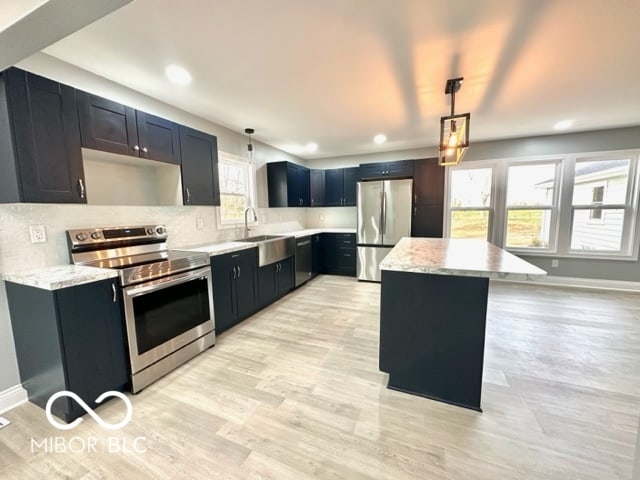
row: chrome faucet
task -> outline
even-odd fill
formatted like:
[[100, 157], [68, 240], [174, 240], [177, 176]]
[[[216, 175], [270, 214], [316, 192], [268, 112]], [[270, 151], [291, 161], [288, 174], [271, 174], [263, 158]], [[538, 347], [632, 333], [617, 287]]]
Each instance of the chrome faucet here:
[[249, 237], [249, 233], [248, 220], [247, 214], [250, 210], [253, 214], [253, 221], [257, 223], [257, 215], [255, 209], [251, 206], [247, 206], [244, 211], [244, 226], [245, 224], [244, 233], [244, 238], [248, 238]]

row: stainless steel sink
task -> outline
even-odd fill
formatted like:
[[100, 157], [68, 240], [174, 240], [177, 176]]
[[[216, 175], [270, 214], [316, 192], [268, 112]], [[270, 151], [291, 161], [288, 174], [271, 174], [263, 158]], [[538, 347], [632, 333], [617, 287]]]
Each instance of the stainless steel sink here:
[[258, 247], [258, 260], [259, 266], [267, 265], [284, 259], [294, 255], [296, 246], [295, 237], [291, 236], [277, 235], [260, 235], [237, 240], [241, 242], [256, 243]]

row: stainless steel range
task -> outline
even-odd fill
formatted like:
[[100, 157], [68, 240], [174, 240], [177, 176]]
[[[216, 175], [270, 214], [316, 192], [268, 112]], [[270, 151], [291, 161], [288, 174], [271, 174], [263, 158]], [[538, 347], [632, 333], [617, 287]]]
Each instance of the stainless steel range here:
[[67, 230], [67, 237], [72, 263], [82, 265], [118, 269], [123, 300], [130, 359], [132, 391], [136, 393], [162, 376], [215, 344], [215, 330], [210, 260], [207, 253], [167, 250], [167, 232], [164, 225], [146, 225], [134, 227], [116, 227]]

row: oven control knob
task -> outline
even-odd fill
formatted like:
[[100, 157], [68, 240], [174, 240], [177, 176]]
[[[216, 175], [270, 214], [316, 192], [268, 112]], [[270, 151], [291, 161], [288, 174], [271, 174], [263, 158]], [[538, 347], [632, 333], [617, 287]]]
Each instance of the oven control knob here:
[[161, 226], [157, 226], [155, 230], [157, 235], [163, 235], [167, 232], [166, 231], [165, 227]]
[[88, 236], [86, 233], [82, 232], [77, 234], [76, 235], [76, 239], [81, 242], [87, 240]]
[[101, 238], [101, 232], [97, 231], [95, 231], [91, 233], [91, 238], [96, 240]]
[[147, 227], [146, 230], [147, 235], [154, 235], [155, 231], [156, 230], [152, 227]]

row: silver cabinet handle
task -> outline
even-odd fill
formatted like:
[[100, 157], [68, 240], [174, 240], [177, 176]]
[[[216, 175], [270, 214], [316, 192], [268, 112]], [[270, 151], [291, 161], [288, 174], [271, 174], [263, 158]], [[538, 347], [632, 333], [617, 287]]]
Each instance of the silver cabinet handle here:
[[113, 295], [112, 298], [113, 303], [116, 303], [117, 301], [117, 295], [116, 288], [114, 283], [112, 283], [111, 286]]
[[190, 191], [188, 187], [186, 189], [185, 187], [186, 199], [186, 203], [189, 204], [191, 203], [191, 200]]
[[134, 151], [139, 151], [140, 149], [141, 148], [137, 145], [135, 145], [132, 147]]
[[237, 277], [236, 266], [234, 266], [233, 269], [233, 279], [236, 279]]
[[83, 180], [81, 177], [79, 180], [78, 178], [78, 186], [80, 198], [83, 199], [85, 198], [86, 192]]
[[241, 270], [240, 266], [237, 266], [238, 273], [237, 277], [238, 276], [239, 279], [241, 275]]
[[143, 147], [142, 150], [145, 154], [146, 153], [148, 152], [148, 148], [147, 147]]

